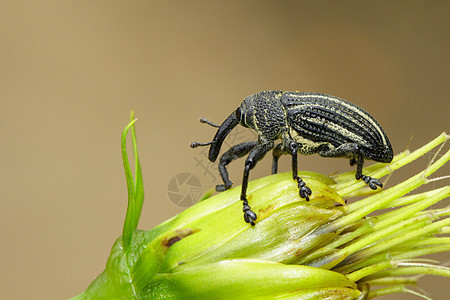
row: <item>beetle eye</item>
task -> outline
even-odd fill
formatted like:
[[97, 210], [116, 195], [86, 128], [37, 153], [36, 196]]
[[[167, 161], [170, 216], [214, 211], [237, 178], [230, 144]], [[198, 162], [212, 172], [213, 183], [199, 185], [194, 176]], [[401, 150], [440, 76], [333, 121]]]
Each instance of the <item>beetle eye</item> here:
[[236, 116], [238, 121], [242, 120], [241, 119], [242, 112], [240, 107], [239, 106], [236, 110]]

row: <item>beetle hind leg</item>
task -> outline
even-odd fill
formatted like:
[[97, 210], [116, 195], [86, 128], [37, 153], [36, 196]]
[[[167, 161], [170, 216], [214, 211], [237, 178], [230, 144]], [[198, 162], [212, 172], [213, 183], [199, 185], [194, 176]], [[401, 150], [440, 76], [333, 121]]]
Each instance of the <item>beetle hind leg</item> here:
[[357, 165], [356, 173], [355, 176], [356, 180], [363, 180], [372, 190], [376, 190], [378, 186], [379, 187], [383, 188], [383, 184], [377, 179], [370, 176], [364, 175], [362, 173], [364, 162], [364, 156], [361, 151], [358, 145], [354, 143], [347, 143], [349, 144], [344, 144], [336, 148], [324, 147], [318, 150], [318, 154], [323, 157], [350, 157], [350, 165]]
[[382, 189], [383, 185], [377, 178], [373, 178], [370, 176], [364, 175], [362, 174], [362, 170], [364, 162], [364, 156], [360, 154], [358, 157], [356, 161], [357, 165], [357, 170], [355, 176], [356, 180], [363, 180], [372, 190], [376, 190], [378, 186]]
[[370, 176], [362, 175], [361, 179], [367, 184], [369, 185], [369, 186], [372, 190], [376, 190], [378, 187], [383, 188], [383, 184], [377, 178], [373, 178]]

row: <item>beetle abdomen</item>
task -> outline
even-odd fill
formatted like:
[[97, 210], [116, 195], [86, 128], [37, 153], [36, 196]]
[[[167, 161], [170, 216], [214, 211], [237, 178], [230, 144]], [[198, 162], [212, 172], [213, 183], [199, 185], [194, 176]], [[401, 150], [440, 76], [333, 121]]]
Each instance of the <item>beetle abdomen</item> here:
[[282, 104], [286, 108], [288, 121], [291, 127], [300, 137], [314, 145], [328, 143], [334, 147], [338, 147], [343, 144], [352, 143], [358, 144], [364, 151], [367, 158], [379, 161], [390, 161], [392, 158], [392, 148], [386, 134], [376, 120], [368, 113], [361, 108], [345, 100], [329, 95], [314, 93], [284, 92], [280, 100]]

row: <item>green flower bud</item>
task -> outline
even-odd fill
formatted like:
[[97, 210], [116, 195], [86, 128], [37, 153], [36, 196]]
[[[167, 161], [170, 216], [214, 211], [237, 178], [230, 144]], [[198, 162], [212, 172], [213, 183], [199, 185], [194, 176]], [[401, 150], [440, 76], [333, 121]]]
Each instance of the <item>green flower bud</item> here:
[[[448, 209], [425, 210], [430, 206], [450, 196], [449, 186], [419, 194], [404, 196], [409, 192], [430, 181], [428, 177], [450, 159], [449, 150], [423, 171], [399, 184], [377, 193], [367, 192], [364, 184], [345, 173], [331, 177], [309, 172], [298, 173], [313, 192], [308, 203], [299, 197], [297, 185], [290, 172], [266, 177], [250, 182], [248, 188], [248, 199], [258, 216], [255, 227], [243, 221], [239, 186], [198, 203], [149, 231], [136, 230], [143, 199], [142, 177], [135, 148], [136, 173], [134, 182], [126, 158], [124, 162], [129, 190], [129, 202], [123, 235], [114, 244], [104, 272], [80, 295], [72, 299], [274, 299], [356, 299], [371, 298], [393, 292], [410, 292], [404, 285], [417, 282], [414, 278], [399, 279], [398, 275], [431, 274], [450, 277], [450, 269], [416, 259], [422, 255], [450, 250], [450, 239], [435, 235], [449, 231], [450, 221]], [[396, 156], [390, 165], [376, 164], [365, 168], [364, 173], [379, 178], [416, 159], [448, 139], [446, 133], [413, 153], [406, 152]], [[370, 195], [346, 206], [342, 197]], [[367, 215], [386, 208], [394, 208], [393, 212], [385, 212], [371, 217]], [[133, 124], [131, 122], [124, 132], [124, 137]], [[126, 156], [124, 138], [121, 149]], [[372, 290], [379, 285], [389, 287]], [[132, 146], [136, 146], [134, 131]]]
[[183, 299], [272, 299], [276, 297], [286, 298], [313, 297], [328, 295], [330, 299], [352, 299], [360, 294], [354, 283], [341, 274], [323, 269], [296, 265], [289, 265], [262, 260], [244, 259], [234, 259], [205, 264], [183, 270], [178, 272], [159, 274], [142, 291], [142, 299], [162, 299], [166, 298]]

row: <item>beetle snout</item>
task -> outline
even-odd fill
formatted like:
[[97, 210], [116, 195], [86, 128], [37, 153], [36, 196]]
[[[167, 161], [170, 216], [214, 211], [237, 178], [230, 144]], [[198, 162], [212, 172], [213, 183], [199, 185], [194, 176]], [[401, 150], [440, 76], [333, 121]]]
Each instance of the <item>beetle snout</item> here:
[[239, 121], [236, 116], [236, 111], [233, 111], [229, 117], [224, 121], [217, 131], [211, 144], [208, 157], [211, 162], [215, 162], [220, 152], [221, 147], [226, 137], [230, 132], [239, 122]]

